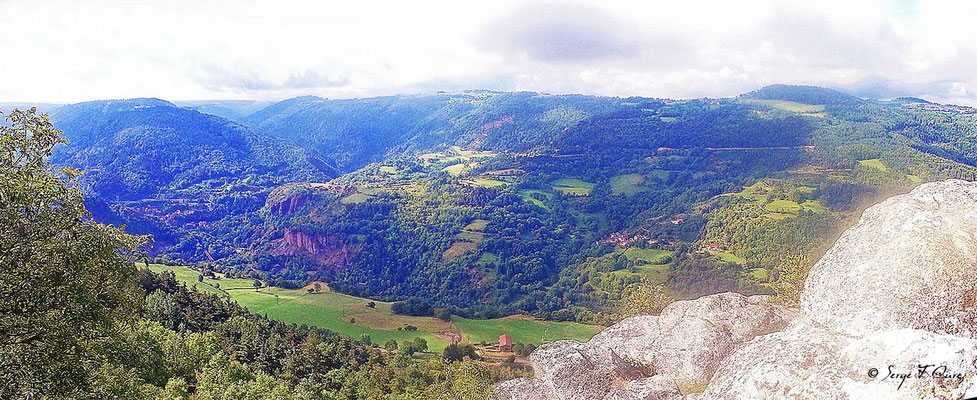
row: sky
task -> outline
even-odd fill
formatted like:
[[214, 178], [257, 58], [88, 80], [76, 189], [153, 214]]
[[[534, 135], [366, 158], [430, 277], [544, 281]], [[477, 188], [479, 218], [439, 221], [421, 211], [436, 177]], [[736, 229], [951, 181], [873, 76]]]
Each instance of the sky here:
[[938, 102], [977, 106], [977, 1], [878, 0], [634, 1], [452, 1], [144, 0], [0, 0], [0, 102], [34, 101], [60, 103], [113, 98], [156, 97], [171, 100], [278, 100], [304, 95], [344, 98], [476, 89], [676, 98], [729, 97], [775, 83], [818, 85], [872, 98], [914, 96]]

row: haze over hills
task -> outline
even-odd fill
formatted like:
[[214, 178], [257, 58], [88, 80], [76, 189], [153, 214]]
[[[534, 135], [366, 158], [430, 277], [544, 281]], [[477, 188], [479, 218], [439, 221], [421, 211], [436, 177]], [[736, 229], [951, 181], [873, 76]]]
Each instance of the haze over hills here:
[[58, 108], [50, 117], [72, 144], [56, 148], [53, 159], [57, 164], [73, 166], [87, 171], [84, 182], [96, 215], [114, 223], [127, 223], [138, 231], [156, 235], [161, 249], [175, 244], [174, 240], [186, 235], [186, 230], [203, 227], [242, 211], [251, 212], [260, 208], [267, 193], [278, 185], [297, 180], [327, 180], [337, 175], [335, 170], [296, 145], [260, 133], [222, 118], [181, 108], [169, 102], [157, 99], [133, 99], [114, 101], [97, 101], [68, 105]]
[[84, 179], [110, 212], [104, 217], [129, 222], [133, 230], [166, 235], [155, 250], [168, 259], [209, 263], [234, 275], [262, 277], [282, 286], [301, 286], [307, 279], [323, 279], [342, 292], [387, 299], [417, 298], [484, 317], [521, 310], [553, 318], [607, 323], [632, 286], [643, 280], [664, 285], [670, 296], [687, 297], [727, 290], [767, 294], [778, 278], [785, 253], [810, 260], [866, 203], [885, 194], [904, 191], [925, 180], [974, 176], [973, 110], [908, 100], [872, 101], [821, 88], [776, 85], [730, 99], [673, 100], [473, 91], [430, 95], [341, 100], [301, 97], [273, 104], [240, 120], [250, 128], [153, 99], [81, 103], [60, 108], [51, 118], [73, 142], [57, 151], [56, 161], [91, 171]]

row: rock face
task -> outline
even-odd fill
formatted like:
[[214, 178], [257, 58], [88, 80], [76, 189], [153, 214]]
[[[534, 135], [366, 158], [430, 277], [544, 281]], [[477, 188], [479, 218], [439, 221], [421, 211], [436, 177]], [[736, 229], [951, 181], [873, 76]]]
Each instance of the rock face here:
[[[977, 350], [975, 313], [977, 273], [977, 183], [952, 180], [919, 186], [909, 194], [893, 197], [866, 210], [858, 223], [846, 231], [810, 272], [802, 295], [800, 315], [784, 331], [757, 338], [722, 362], [703, 397], [710, 399], [873, 399], [962, 398], [967, 391], [977, 392]], [[890, 374], [911, 374], [904, 381]], [[920, 373], [920, 365], [928, 366]]]
[[[847, 231], [810, 271], [796, 316], [762, 298], [726, 293], [671, 304], [658, 316], [634, 316], [606, 329], [586, 344], [561, 342], [544, 345], [531, 356], [540, 372], [536, 378], [504, 382], [496, 388], [503, 399], [960, 399], [977, 395], [977, 215], [977, 183], [951, 180], [921, 185], [908, 194], [894, 197], [866, 210], [859, 222]], [[682, 396], [680, 389], [700, 388], [708, 381], [705, 393]]]
[[565, 340], [549, 343], [536, 350], [530, 357], [538, 369], [537, 378], [519, 379], [502, 383], [497, 388], [500, 397], [506, 399], [553, 399], [570, 400], [617, 399], [682, 399], [679, 386], [704, 385], [712, 376], [721, 360], [754, 337], [781, 330], [786, 325], [792, 314], [761, 296], [749, 297], [734, 293], [722, 293], [688, 301], [675, 302], [664, 309], [660, 316], [639, 316], [626, 319], [604, 330], [586, 343]]
[[269, 253], [275, 255], [307, 255], [324, 265], [336, 267], [341, 267], [349, 264], [350, 257], [361, 250], [362, 245], [348, 245], [335, 236], [310, 234], [285, 228], [282, 238], [273, 242], [273, 246]]
[[860, 337], [878, 331], [907, 328], [974, 337], [974, 300], [977, 295], [977, 200], [977, 185], [959, 180], [922, 185], [907, 195], [893, 197], [865, 211], [857, 224], [845, 232], [810, 271], [802, 297], [802, 312], [814, 322], [852, 336]]

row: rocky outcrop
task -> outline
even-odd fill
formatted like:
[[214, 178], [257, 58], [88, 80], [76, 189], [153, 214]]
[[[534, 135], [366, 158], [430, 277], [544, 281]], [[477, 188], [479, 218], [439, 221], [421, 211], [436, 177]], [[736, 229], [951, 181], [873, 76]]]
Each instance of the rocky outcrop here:
[[356, 192], [355, 186], [325, 183], [295, 182], [282, 185], [271, 191], [265, 201], [265, 205], [271, 214], [277, 216], [287, 216], [297, 212], [310, 202], [325, 203], [331, 203], [337, 201], [342, 197]]
[[811, 268], [802, 297], [800, 315], [784, 331], [758, 338], [723, 361], [703, 397], [710, 399], [873, 399], [962, 398], [967, 391], [977, 391], [977, 350], [975, 314], [977, 268], [977, 184], [955, 180], [921, 185], [909, 194], [893, 197], [866, 210], [858, 223], [843, 234], [832, 248]]
[[[977, 202], [977, 183], [952, 180], [922, 185], [908, 194], [894, 197], [866, 210], [859, 222], [845, 233], [811, 269], [796, 317], [760, 297], [748, 297], [727, 293], [672, 304], [658, 316], [632, 317], [606, 329], [584, 345], [547, 344], [532, 356], [542, 373], [536, 378], [505, 382], [498, 387], [501, 398], [574, 399], [958, 399], [977, 396]], [[588, 362], [562, 356], [571, 348], [582, 354], [612, 354], [634, 366], [644, 376], [629, 380], [631, 370], [600, 365], [596, 362], [611, 357], [591, 357]], [[705, 393], [682, 396], [680, 389], [707, 382]], [[580, 395], [581, 380], [592, 382], [588, 391]], [[522, 397], [520, 393], [532, 393], [534, 397]]]
[[626, 319], [606, 329], [585, 343], [564, 340], [543, 345], [530, 356], [538, 371], [536, 378], [505, 382], [497, 387], [498, 394], [504, 399], [542, 399], [681, 399], [680, 386], [693, 387], [709, 381], [720, 361], [753, 337], [781, 330], [791, 317], [791, 313], [771, 303], [763, 296], [749, 297], [733, 293], [722, 293], [688, 301], [675, 302], [664, 309], [659, 316], [639, 316]]
[[282, 238], [272, 242], [272, 248], [269, 253], [275, 255], [303, 255], [311, 257], [323, 265], [339, 267], [349, 265], [350, 257], [361, 249], [361, 245], [350, 246], [334, 236], [312, 234], [285, 228]]

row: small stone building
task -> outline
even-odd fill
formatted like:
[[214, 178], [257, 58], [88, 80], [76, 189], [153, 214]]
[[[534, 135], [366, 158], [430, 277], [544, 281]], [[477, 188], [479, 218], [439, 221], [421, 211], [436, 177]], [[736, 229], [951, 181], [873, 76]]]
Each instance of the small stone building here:
[[499, 337], [499, 351], [512, 351], [512, 343], [510, 335], [506, 334], [504, 334]]

